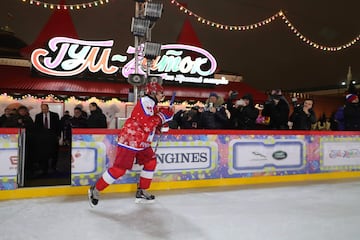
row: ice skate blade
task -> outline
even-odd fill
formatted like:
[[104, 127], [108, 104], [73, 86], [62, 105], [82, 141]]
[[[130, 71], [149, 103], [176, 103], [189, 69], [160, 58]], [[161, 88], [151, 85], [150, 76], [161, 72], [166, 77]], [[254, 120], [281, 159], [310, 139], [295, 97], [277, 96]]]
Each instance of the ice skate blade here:
[[141, 198], [135, 198], [135, 203], [138, 204], [151, 204], [155, 202], [155, 199], [149, 200], [148, 200]]
[[91, 191], [92, 190], [88, 189], [88, 201], [91, 208], [94, 208], [96, 206], [92, 203], [91, 196]]

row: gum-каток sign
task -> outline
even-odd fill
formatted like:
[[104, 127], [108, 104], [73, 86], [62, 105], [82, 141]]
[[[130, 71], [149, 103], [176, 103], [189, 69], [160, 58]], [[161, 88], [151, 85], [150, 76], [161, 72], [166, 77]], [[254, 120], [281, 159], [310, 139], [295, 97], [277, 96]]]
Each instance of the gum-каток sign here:
[[[34, 68], [41, 73], [49, 76], [62, 77], [77, 76], [84, 73], [101, 73], [107, 75], [111, 75], [121, 73], [124, 78], [135, 72], [135, 59], [133, 58], [128, 61], [128, 57], [120, 54], [111, 55], [114, 40], [98, 41], [92, 41], [80, 40], [63, 37], [55, 37], [49, 40], [48, 49], [35, 49], [32, 53], [31, 58], [31, 62]], [[165, 54], [156, 58], [150, 65], [150, 70], [151, 74], [160, 76], [167, 81], [185, 82], [203, 84], [228, 84], [228, 80], [224, 78], [220, 79], [211, 78], [217, 67], [217, 63], [214, 57], [204, 49], [188, 45], [178, 44], [168, 44], [161, 47]], [[140, 62], [137, 72], [145, 75], [147, 66], [147, 59], [140, 54], [139, 58]], [[127, 54], [135, 54], [135, 48], [133, 47], [128, 47]], [[139, 52], [142, 53], [142, 44]], [[118, 66], [124, 63], [122, 67]]]

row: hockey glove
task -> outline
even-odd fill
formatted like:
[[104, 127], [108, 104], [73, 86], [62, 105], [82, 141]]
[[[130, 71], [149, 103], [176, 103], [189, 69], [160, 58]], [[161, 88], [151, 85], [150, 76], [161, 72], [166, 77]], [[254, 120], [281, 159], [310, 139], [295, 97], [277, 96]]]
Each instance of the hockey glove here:
[[172, 109], [164, 108], [160, 108], [158, 113], [157, 114], [160, 118], [162, 122], [162, 124], [166, 123], [172, 120], [173, 119], [174, 111], [173, 113]]

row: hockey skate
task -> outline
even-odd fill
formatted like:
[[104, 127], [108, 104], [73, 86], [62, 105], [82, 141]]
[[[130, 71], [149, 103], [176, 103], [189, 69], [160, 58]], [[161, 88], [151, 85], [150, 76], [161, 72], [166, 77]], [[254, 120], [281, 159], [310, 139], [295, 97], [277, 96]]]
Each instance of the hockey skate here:
[[98, 204], [99, 198], [99, 191], [94, 187], [96, 186], [91, 186], [88, 191], [88, 197], [90, 206], [93, 207]]
[[135, 203], [153, 203], [155, 200], [155, 196], [146, 192], [145, 190], [138, 188], [136, 194]]

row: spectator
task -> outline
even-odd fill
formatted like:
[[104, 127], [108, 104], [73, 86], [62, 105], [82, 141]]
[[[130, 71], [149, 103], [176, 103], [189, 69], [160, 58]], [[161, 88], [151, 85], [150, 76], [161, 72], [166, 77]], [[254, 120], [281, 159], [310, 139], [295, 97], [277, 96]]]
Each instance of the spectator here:
[[81, 111], [81, 115], [82, 113], [83, 118], [88, 119], [88, 115], [86, 111], [83, 110], [83, 105], [81, 104], [76, 105], [75, 107], [80, 109]]
[[26, 106], [20, 106], [17, 110], [16, 120], [17, 122], [17, 126], [20, 128], [24, 128], [28, 130], [33, 128], [34, 126], [34, 122], [32, 118], [30, 117], [28, 109]]
[[226, 129], [229, 123], [229, 119], [226, 112], [226, 108], [222, 105], [224, 102], [223, 98], [212, 92], [209, 96], [208, 100], [206, 102], [206, 106], [201, 114], [200, 121], [202, 128], [207, 129]]
[[82, 110], [80, 107], [75, 107], [74, 110], [74, 115], [70, 120], [70, 124], [72, 128], [86, 128], [87, 126], [87, 119], [83, 117]]
[[34, 151], [37, 155], [34, 157], [39, 160], [42, 172], [41, 174], [45, 176], [48, 174], [49, 168], [49, 160], [51, 163], [50, 170], [54, 172], [56, 171], [58, 156], [59, 140], [61, 136], [61, 131], [59, 115], [55, 112], [49, 111], [49, 105], [42, 103], [41, 106], [41, 113], [36, 114], [35, 119], [35, 125], [36, 133], [35, 138], [36, 144], [34, 144]]
[[17, 127], [16, 114], [16, 109], [11, 109], [7, 107], [4, 109], [4, 113], [0, 118], [0, 127], [8, 128]]
[[172, 127], [170, 128], [190, 129], [196, 129], [201, 128], [200, 121], [201, 113], [199, 112], [199, 108], [198, 106], [194, 106], [190, 108], [192, 109], [178, 111], [174, 116], [172, 123]]
[[331, 130], [331, 124], [330, 119], [326, 117], [325, 113], [323, 113], [322, 117], [317, 121], [315, 129], [320, 130]]
[[93, 102], [89, 104], [90, 114], [90, 115], [87, 120], [87, 124], [89, 128], [107, 128], [107, 122], [105, 114], [103, 114], [102, 109], [94, 102]]
[[232, 101], [233, 91], [229, 91], [229, 97], [227, 101], [227, 108], [230, 112], [230, 116], [231, 128], [234, 129], [240, 129], [245, 130], [256, 129], [256, 120], [259, 114], [259, 110], [255, 108], [252, 95], [248, 94], [244, 95], [241, 99], [236, 101], [234, 106], [233, 107]]
[[359, 99], [357, 95], [355, 94], [349, 94], [347, 95], [346, 96], [346, 101], [344, 109], [344, 124], [345, 130], [355, 131], [359, 131], [360, 129], [360, 110]]
[[281, 90], [277, 89], [279, 90], [273, 90], [269, 96], [269, 99], [265, 102], [264, 107], [262, 111], [262, 116], [269, 117], [270, 117], [270, 121], [268, 127], [270, 129], [274, 129], [281, 130], [288, 129], [289, 108], [289, 104], [288, 103], [282, 95], [282, 94]]
[[317, 123], [316, 122], [316, 118], [315, 113], [313, 110], [313, 100], [311, 99], [306, 99], [303, 104], [299, 104], [294, 106], [294, 110], [290, 117], [290, 123], [291, 129], [298, 130], [311, 130], [313, 124]]
[[342, 106], [338, 108], [334, 115], [334, 122], [335, 122], [337, 126], [336, 130], [342, 131], [345, 130], [344, 115], [344, 106]]
[[66, 110], [60, 120], [61, 129], [62, 133], [63, 141], [63, 145], [67, 146], [70, 145], [71, 139], [71, 127], [70, 122], [71, 116], [69, 112], [69, 111]]

